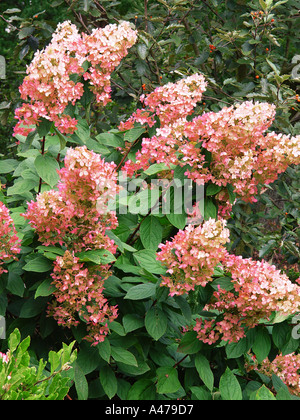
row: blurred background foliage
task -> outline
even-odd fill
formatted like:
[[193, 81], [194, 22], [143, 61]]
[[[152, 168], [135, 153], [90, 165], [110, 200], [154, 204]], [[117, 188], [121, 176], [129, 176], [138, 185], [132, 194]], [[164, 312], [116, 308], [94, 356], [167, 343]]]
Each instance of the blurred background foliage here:
[[[27, 65], [32, 59], [35, 52], [47, 45], [58, 23], [68, 19], [77, 24], [82, 31], [90, 32], [95, 28], [123, 20], [131, 21], [139, 31], [139, 40], [113, 75], [112, 85], [113, 91], [111, 104], [103, 109], [93, 106], [91, 125], [99, 132], [114, 128], [138, 107], [140, 94], [151, 92], [156, 87], [196, 72], [202, 72], [210, 83], [197, 112], [217, 111], [234, 103], [247, 100], [266, 101], [277, 105], [277, 113], [273, 130], [294, 135], [300, 134], [300, 102], [298, 94], [300, 81], [299, 31], [300, 21], [300, 0], [273, 1], [269, 0], [192, 0], [122, 0], [118, 1], [102, 0], [31, 0], [24, 1], [0, 1], [0, 53], [6, 59], [6, 79], [0, 79], [0, 152], [7, 157], [13, 157], [16, 145], [11, 133], [14, 125], [14, 109], [20, 105], [18, 88], [24, 77]], [[255, 206], [238, 201], [234, 208], [234, 217], [228, 222], [232, 233], [231, 250], [246, 257], [262, 258], [273, 262], [293, 278], [299, 273], [300, 211], [299, 182], [299, 168], [290, 168], [259, 197]]]

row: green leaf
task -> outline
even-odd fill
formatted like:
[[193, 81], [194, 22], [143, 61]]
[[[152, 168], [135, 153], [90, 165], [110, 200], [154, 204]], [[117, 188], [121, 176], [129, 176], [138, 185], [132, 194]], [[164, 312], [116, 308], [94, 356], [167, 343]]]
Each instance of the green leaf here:
[[209, 361], [206, 359], [207, 358], [200, 353], [196, 355], [195, 361], [195, 365], [198, 373], [201, 379], [210, 391], [214, 390], [213, 389], [214, 383], [214, 376], [210, 367]]
[[206, 196], [210, 196], [215, 195], [221, 191], [222, 189], [222, 187], [215, 184], [209, 184], [207, 187], [206, 192]]
[[191, 307], [187, 300], [184, 296], [174, 296], [174, 299], [178, 305], [182, 313], [182, 314], [188, 323], [191, 323], [192, 319], [192, 312]]
[[207, 389], [203, 386], [201, 387], [191, 386], [190, 389], [192, 392], [192, 400], [198, 400], [207, 401], [212, 399], [212, 397], [211, 393], [207, 391]]
[[106, 366], [100, 369], [100, 381], [104, 391], [109, 398], [110, 399], [112, 399], [117, 392], [117, 380], [115, 374], [112, 369], [108, 366]]
[[136, 381], [130, 388], [127, 395], [127, 400], [154, 400], [155, 398], [155, 394], [156, 394], [154, 385], [152, 380], [150, 379], [141, 379], [137, 381]]
[[225, 373], [221, 376], [220, 380], [219, 389], [223, 400], [242, 400], [242, 391], [239, 383], [236, 377], [235, 376], [227, 366]]
[[19, 30], [18, 37], [21, 40], [28, 37], [34, 32], [35, 28], [31, 26], [29, 27], [25, 27]]
[[275, 324], [272, 330], [272, 338], [277, 348], [281, 350], [283, 347], [288, 341], [290, 337], [291, 332], [291, 328], [286, 322], [282, 322], [284, 323]]
[[156, 289], [156, 285], [152, 283], [144, 283], [146, 284], [141, 284], [134, 286], [130, 289], [129, 290], [124, 298], [125, 299], [135, 300], [139, 300], [146, 299], [154, 295], [155, 295]]
[[98, 249], [100, 250], [93, 250], [76, 253], [76, 257], [78, 257], [80, 262], [92, 262], [96, 264], [108, 264], [112, 262], [116, 261], [116, 259], [113, 254], [109, 251], [102, 249]]
[[178, 229], [184, 230], [183, 229], [185, 228], [187, 221], [187, 216], [185, 212], [180, 213], [182, 214], [177, 214], [171, 213], [166, 215], [167, 218], [172, 225]]
[[19, 344], [21, 339], [21, 335], [19, 330], [17, 328], [10, 334], [9, 338], [8, 343], [9, 348], [12, 354], [14, 352]]
[[145, 325], [146, 329], [150, 336], [154, 338], [156, 341], [163, 336], [163, 335], [166, 331], [167, 330], [168, 320], [166, 316], [163, 311], [156, 306], [152, 306], [146, 314], [145, 321]]
[[126, 334], [130, 332], [138, 329], [144, 326], [144, 321], [139, 315], [135, 314], [126, 314], [123, 318], [122, 322], [125, 330]]
[[267, 329], [265, 328], [259, 328], [256, 332], [255, 340], [252, 349], [255, 354], [257, 358], [257, 362], [260, 363], [267, 358], [269, 353], [271, 349], [271, 339]]
[[31, 298], [27, 299], [21, 308], [20, 312], [19, 317], [27, 319], [32, 318], [40, 314], [45, 310], [45, 306], [47, 305], [47, 300], [46, 298], [42, 298], [34, 299], [34, 297], [29, 297]]
[[35, 187], [37, 186], [37, 182], [34, 180], [26, 179], [22, 179], [15, 182], [13, 186], [8, 188], [7, 191], [7, 195], [10, 196], [15, 195], [19, 195], [23, 196], [25, 195], [31, 190]]
[[56, 369], [57, 369], [60, 364], [60, 358], [59, 354], [53, 351], [50, 351], [49, 354], [48, 359], [50, 363], [50, 371], [51, 375], [53, 374]]
[[244, 338], [235, 343], [236, 342], [228, 343], [226, 346], [226, 354], [228, 359], [236, 359], [238, 358], [247, 352], [248, 348], [247, 344], [247, 340], [248, 339]]
[[145, 60], [147, 56], [148, 52], [148, 48], [146, 44], [142, 43], [139, 43], [137, 46], [137, 50], [139, 57], [143, 60]]
[[135, 366], [137, 367], [138, 365], [137, 361], [135, 357], [132, 353], [127, 350], [122, 348], [123, 347], [112, 347], [111, 350], [111, 355], [114, 360], [128, 365]]
[[272, 375], [272, 383], [275, 390], [277, 394], [276, 395], [276, 399], [279, 400], [291, 400], [291, 396], [289, 390], [287, 386], [277, 375], [273, 374]]
[[49, 279], [45, 279], [38, 287], [37, 289], [34, 297], [35, 299], [41, 296], [44, 297], [49, 296], [54, 292], [56, 288], [51, 284], [53, 281], [50, 277]]
[[152, 250], [144, 249], [133, 254], [134, 259], [136, 260], [141, 267], [150, 272], [154, 274], [165, 274], [166, 271], [162, 266], [160, 262], [156, 260], [156, 254], [154, 250]]
[[106, 145], [112, 147], [124, 147], [124, 142], [121, 136], [111, 133], [107, 132], [109, 133], [102, 133], [96, 136], [96, 138], [101, 144]]
[[159, 244], [161, 243], [162, 239], [162, 235], [163, 229], [160, 223], [156, 217], [152, 216], [149, 216], [145, 218], [141, 224], [140, 229], [140, 238], [144, 247], [148, 249], [158, 250], [157, 249]]
[[174, 393], [178, 391], [180, 389], [181, 385], [179, 381], [178, 376], [177, 370], [173, 367], [159, 367], [156, 372], [157, 376], [157, 382], [156, 387], [158, 395], [159, 394], [163, 394]]
[[277, 246], [277, 241], [273, 239], [267, 242], [267, 243], [263, 245], [259, 251], [259, 258], [263, 258], [264, 257], [268, 254]]
[[157, 173], [167, 170], [173, 169], [177, 166], [171, 164], [170, 167], [164, 163], [155, 163], [157, 164], [152, 164], [149, 168], [144, 171], [144, 174], [151, 176]]
[[24, 282], [21, 276], [17, 273], [13, 271], [9, 271], [7, 284], [6, 288], [12, 293], [17, 296], [22, 297], [23, 297], [25, 289], [25, 288]]
[[52, 262], [45, 258], [46, 257], [40, 255], [35, 258], [29, 261], [23, 268], [23, 270], [28, 271], [42, 273], [49, 271], [53, 268]]
[[40, 154], [35, 160], [34, 164], [37, 172], [40, 178], [52, 187], [53, 187], [58, 183], [59, 179], [58, 171], [60, 170], [59, 164], [58, 163], [55, 158], [46, 154], [44, 155]]
[[42, 118], [41, 122], [39, 123], [37, 127], [37, 131], [39, 135], [41, 138], [46, 136], [50, 131], [51, 128], [53, 124], [53, 122], [46, 119]]
[[138, 139], [141, 135], [145, 133], [145, 131], [146, 131], [144, 127], [135, 127], [125, 132], [124, 138], [125, 142], [133, 142]]
[[105, 338], [105, 340], [97, 345], [98, 350], [100, 355], [102, 359], [109, 363], [111, 354], [111, 347], [108, 338]]
[[8, 160], [1, 160], [0, 163], [0, 173], [1, 175], [9, 173], [14, 171], [18, 165], [18, 163], [16, 160], [10, 159], [6, 159]]
[[77, 125], [77, 129], [75, 132], [75, 134], [79, 137], [81, 141], [85, 144], [88, 139], [89, 139], [90, 135], [90, 129], [87, 121], [83, 119], [79, 118], [78, 121]]
[[226, 290], [226, 291], [230, 291], [234, 289], [234, 286], [230, 277], [219, 277], [212, 282], [211, 285], [214, 290], [218, 291], [220, 285], [220, 288]]
[[215, 204], [213, 203], [212, 199], [205, 199], [204, 208], [204, 218], [205, 220], [209, 220], [210, 218], [215, 219], [217, 218], [217, 208]]
[[276, 400], [276, 399], [272, 392], [264, 385], [262, 387], [258, 389], [255, 393], [255, 400]]
[[190, 331], [185, 333], [178, 347], [177, 352], [185, 354], [193, 354], [198, 353], [198, 352], [202, 347], [202, 343], [197, 337], [197, 333], [194, 331]]
[[259, 2], [264, 12], [265, 11], [266, 11], [268, 7], [267, 6], [266, 2], [263, 0], [259, 0]]
[[74, 379], [76, 391], [78, 396], [78, 400], [87, 400], [88, 398], [88, 383], [86, 378], [82, 370], [78, 364], [76, 362], [74, 370]]

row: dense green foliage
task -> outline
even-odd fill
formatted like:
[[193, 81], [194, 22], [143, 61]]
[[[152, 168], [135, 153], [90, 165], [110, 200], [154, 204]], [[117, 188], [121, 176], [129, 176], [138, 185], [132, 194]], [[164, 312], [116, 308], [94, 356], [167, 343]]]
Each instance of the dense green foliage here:
[[[53, 262], [62, 249], [42, 247], [35, 233], [21, 215], [40, 191], [50, 190], [58, 182], [57, 169], [61, 168], [68, 147], [84, 145], [119, 165], [123, 158], [119, 148], [150, 134], [134, 129], [122, 134], [115, 129], [138, 107], [141, 93], [149, 93], [156, 87], [197, 72], [203, 73], [210, 84], [196, 113], [221, 110], [225, 106], [250, 99], [273, 103], [278, 107], [273, 130], [295, 135], [300, 134], [300, 110], [297, 92], [299, 84], [299, 0], [278, 1], [210, 0], [109, 1], [83, 0], [33, 0], [29, 3], [2, 1], [0, 7], [1, 54], [7, 59], [6, 78], [0, 81], [0, 180], [6, 187], [0, 191], [0, 200], [9, 207], [22, 244], [20, 259], [7, 264], [8, 272], [0, 276], [0, 316], [5, 316], [9, 339], [0, 341], [0, 350], [5, 353], [9, 348], [15, 355], [8, 370], [26, 376], [29, 384], [20, 389], [17, 375], [15, 387], [4, 394], [5, 399], [39, 399], [45, 392], [49, 399], [63, 399], [66, 394], [73, 399], [171, 400], [180, 399], [206, 400], [211, 399], [296, 399], [276, 375], [271, 378], [259, 373], [245, 371], [244, 364], [250, 350], [260, 360], [299, 351], [299, 340], [292, 337], [292, 320], [278, 317], [271, 323], [262, 323], [237, 344], [221, 341], [216, 347], [200, 342], [195, 331], [184, 332], [182, 328], [193, 323], [220, 283], [230, 287], [225, 273], [217, 268], [211, 285], [184, 296], [169, 296], [167, 288], [158, 286], [164, 270], [155, 258], [157, 247], [185, 226], [185, 217], [145, 216], [143, 209], [137, 214], [118, 215], [119, 226], [110, 234], [118, 246], [117, 256], [112, 256], [113, 274], [105, 283], [104, 295], [112, 305], [118, 305], [120, 318], [109, 325], [111, 333], [104, 342], [94, 347], [82, 339], [86, 334], [86, 326], [82, 321], [77, 328], [64, 329], [45, 313], [52, 296], [51, 277]], [[90, 96], [82, 107], [71, 110], [81, 121], [79, 133], [66, 137], [42, 125], [33, 136], [12, 138], [14, 111], [20, 104], [19, 87], [35, 51], [47, 45], [57, 24], [68, 18], [85, 32], [122, 19], [134, 23], [139, 32], [137, 43], [112, 75], [112, 102], [100, 111]], [[268, 186], [255, 204], [247, 204], [240, 200], [235, 204], [228, 226], [231, 232], [230, 251], [244, 257], [263, 258], [274, 264], [294, 282], [299, 276], [300, 211], [299, 180], [299, 167], [290, 167], [275, 183]], [[50, 160], [49, 166], [39, 166], [36, 159], [43, 151]], [[213, 194], [209, 199], [212, 205], [205, 216], [206, 220], [217, 212]], [[104, 257], [84, 255], [81, 260], [91, 264]], [[143, 179], [149, 182], [156, 171], [144, 173]], [[0, 386], [5, 378], [1, 370], [6, 364], [0, 360]], [[71, 362], [73, 368], [64, 372], [64, 364]], [[71, 352], [73, 343], [78, 353], [77, 360]], [[178, 176], [184, 177], [183, 172], [177, 169]], [[45, 144], [41, 144], [40, 137], [45, 137]]]

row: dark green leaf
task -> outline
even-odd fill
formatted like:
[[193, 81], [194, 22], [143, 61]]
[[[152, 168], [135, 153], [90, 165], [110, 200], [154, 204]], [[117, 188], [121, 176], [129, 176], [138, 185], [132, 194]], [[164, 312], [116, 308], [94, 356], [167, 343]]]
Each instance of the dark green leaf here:
[[196, 356], [195, 361], [195, 365], [198, 373], [201, 379], [210, 391], [214, 390], [213, 389], [214, 383], [214, 376], [211, 369], [209, 362], [206, 358], [206, 357], [199, 353]]
[[163, 311], [156, 306], [152, 306], [149, 311], [147, 311], [145, 319], [145, 325], [146, 329], [150, 336], [157, 340], [162, 337], [164, 333], [165, 333], [167, 328], [168, 322], [167, 318]]
[[109, 398], [110, 399], [112, 399], [117, 392], [117, 380], [114, 371], [108, 366], [106, 366], [100, 369], [100, 381], [103, 388], [106, 394]]
[[76, 362], [74, 370], [74, 379], [76, 391], [78, 396], [78, 400], [87, 400], [88, 398], [88, 383], [86, 378], [82, 370], [78, 364]]
[[258, 363], [260, 363], [265, 359], [266, 359], [271, 349], [271, 341], [270, 336], [267, 329], [265, 328], [259, 328], [257, 332], [256, 333], [254, 344], [253, 343], [252, 349], [255, 354], [257, 358]]
[[194, 331], [190, 331], [185, 333], [179, 345], [177, 350], [179, 353], [188, 354], [193, 354], [198, 353], [198, 352], [202, 347], [202, 343], [197, 337], [197, 333]]

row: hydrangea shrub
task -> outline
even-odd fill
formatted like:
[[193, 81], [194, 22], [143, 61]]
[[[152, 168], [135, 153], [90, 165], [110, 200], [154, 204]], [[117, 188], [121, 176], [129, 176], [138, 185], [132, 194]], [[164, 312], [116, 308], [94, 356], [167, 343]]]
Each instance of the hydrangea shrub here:
[[[232, 254], [227, 249], [231, 239], [227, 224], [237, 198], [254, 203], [260, 187], [265, 188], [291, 165], [299, 165], [299, 137], [270, 131], [276, 112], [274, 104], [248, 101], [224, 108], [218, 112], [200, 112], [198, 106], [209, 83], [203, 74], [197, 73], [159, 87], [140, 98], [141, 106], [130, 117], [108, 132], [97, 133], [88, 116], [92, 100], [99, 111], [111, 101], [111, 74], [126, 56], [137, 40], [137, 31], [127, 22], [109, 25], [90, 34], [80, 34], [75, 25], [65, 22], [58, 26], [49, 45], [35, 55], [20, 90], [24, 104], [16, 110], [15, 136], [20, 140], [19, 153], [20, 163], [12, 175], [14, 183], [3, 196], [10, 205], [12, 217], [4, 203], [0, 206], [1, 250], [1, 277], [0, 314], [6, 318], [8, 331], [19, 323], [33, 338], [37, 355], [43, 354], [42, 343], [76, 342], [78, 358], [74, 363], [73, 387], [67, 396], [80, 399], [246, 399], [299, 398], [299, 339], [292, 322], [300, 312], [300, 280], [291, 280], [272, 264]], [[167, 215], [160, 210], [167, 195], [165, 189], [153, 203], [151, 181], [155, 176], [163, 180], [191, 180], [193, 187], [203, 186], [204, 196], [201, 204], [193, 194], [193, 215], [199, 215], [189, 224], [184, 208], [178, 213], [173, 190], [173, 207]], [[3, 351], [0, 375], [4, 372], [10, 356]], [[120, 175], [131, 181], [126, 196]], [[141, 203], [130, 212], [136, 202]]]

